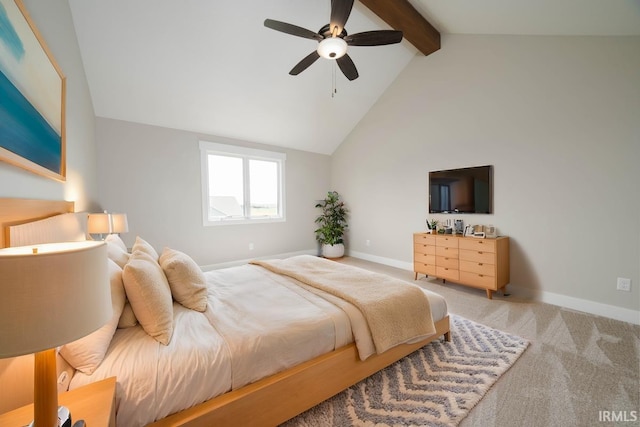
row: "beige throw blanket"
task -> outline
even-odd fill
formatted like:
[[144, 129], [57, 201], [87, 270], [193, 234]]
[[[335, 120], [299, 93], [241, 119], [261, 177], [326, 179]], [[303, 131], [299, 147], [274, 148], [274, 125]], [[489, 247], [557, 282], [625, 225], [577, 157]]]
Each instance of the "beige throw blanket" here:
[[249, 262], [268, 269], [273, 272], [291, 277], [311, 286], [341, 298], [356, 306], [363, 314], [368, 323], [376, 350], [378, 354], [400, 344], [428, 337], [436, 332], [432, 318], [428, 299], [421, 289], [411, 284], [388, 276], [308, 255], [303, 255], [281, 260], [255, 261]]

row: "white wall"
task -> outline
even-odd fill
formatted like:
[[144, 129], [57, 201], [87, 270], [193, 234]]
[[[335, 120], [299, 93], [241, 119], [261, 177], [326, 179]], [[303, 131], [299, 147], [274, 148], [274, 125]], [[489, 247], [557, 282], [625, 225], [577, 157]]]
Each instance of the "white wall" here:
[[[315, 201], [324, 197], [329, 188], [330, 176], [330, 156], [273, 147], [183, 131], [108, 119], [98, 118], [96, 124], [99, 159], [98, 169], [102, 207], [110, 211], [127, 213], [130, 232], [121, 236], [130, 247], [138, 234], [160, 251], [165, 245], [187, 253], [200, 265], [211, 265], [263, 256], [303, 251], [315, 251], [317, 247], [314, 235]], [[201, 181], [199, 139], [283, 152], [287, 154], [285, 174], [286, 208], [286, 222], [276, 223], [203, 227], [202, 221]], [[249, 250], [249, 243], [254, 243], [254, 250]]]
[[64, 0], [23, 0], [26, 8], [66, 78], [67, 96], [66, 100], [67, 152], [67, 181], [63, 183], [34, 174], [0, 161], [0, 197], [35, 198], [57, 200], [62, 199], [76, 201], [76, 210], [89, 210], [94, 206], [97, 195], [96, 157], [94, 135], [94, 112], [81, 59], [68, 2]]
[[[494, 164], [494, 213], [490, 215], [454, 215], [467, 223], [494, 224], [500, 233], [511, 237], [511, 288], [602, 314], [621, 311], [624, 319], [638, 315], [640, 307], [640, 78], [640, 37], [544, 37], [444, 35], [441, 50], [427, 57], [416, 57], [332, 156], [332, 183], [352, 209], [349, 244], [351, 253], [412, 269], [412, 232], [425, 230], [428, 205], [427, 173], [431, 170]], [[616, 277], [632, 278], [632, 293], [616, 291]]]

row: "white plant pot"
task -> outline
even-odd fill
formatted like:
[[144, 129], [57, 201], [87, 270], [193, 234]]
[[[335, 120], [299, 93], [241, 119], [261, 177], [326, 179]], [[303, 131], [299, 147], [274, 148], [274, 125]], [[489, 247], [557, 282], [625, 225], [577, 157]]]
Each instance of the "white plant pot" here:
[[345, 249], [344, 244], [340, 243], [335, 245], [323, 244], [322, 247], [322, 256], [326, 258], [340, 258], [344, 256]]

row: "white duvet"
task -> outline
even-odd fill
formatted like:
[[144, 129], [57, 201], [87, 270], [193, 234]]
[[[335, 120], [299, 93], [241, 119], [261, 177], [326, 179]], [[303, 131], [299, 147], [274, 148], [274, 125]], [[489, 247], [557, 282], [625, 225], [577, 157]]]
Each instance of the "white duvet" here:
[[[103, 362], [91, 376], [77, 372], [71, 382], [71, 389], [112, 376], [117, 376], [116, 409], [118, 426], [142, 426], [231, 390], [278, 372], [355, 341], [362, 359], [375, 352], [367, 326], [358, 310], [351, 305], [328, 295], [319, 296], [322, 292], [308, 288], [296, 280], [277, 275], [255, 265], [254, 264], [206, 272], [208, 287], [208, 307], [204, 313], [192, 311], [174, 302], [174, 333], [168, 346], [161, 345], [138, 327], [117, 330]], [[425, 291], [430, 302], [434, 322], [447, 314], [446, 302], [439, 295]]]

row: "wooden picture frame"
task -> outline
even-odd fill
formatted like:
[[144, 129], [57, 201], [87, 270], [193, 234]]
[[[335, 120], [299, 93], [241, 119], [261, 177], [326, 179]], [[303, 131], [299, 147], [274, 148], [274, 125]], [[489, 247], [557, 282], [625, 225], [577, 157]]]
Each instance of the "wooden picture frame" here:
[[0, 26], [4, 27], [0, 35], [0, 160], [43, 176], [61, 181], [66, 181], [66, 137], [65, 114], [66, 80], [21, 0], [0, 0]]

